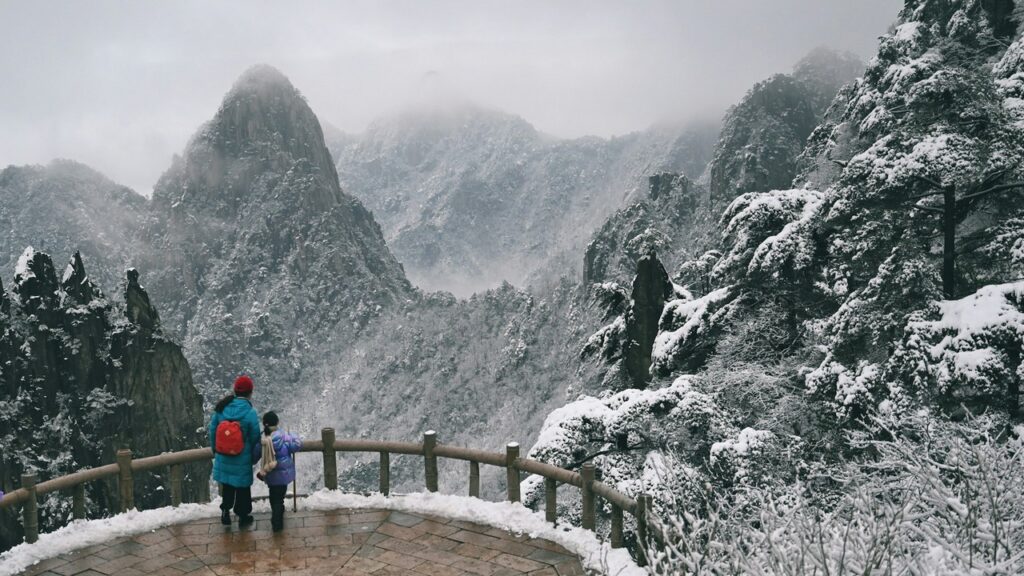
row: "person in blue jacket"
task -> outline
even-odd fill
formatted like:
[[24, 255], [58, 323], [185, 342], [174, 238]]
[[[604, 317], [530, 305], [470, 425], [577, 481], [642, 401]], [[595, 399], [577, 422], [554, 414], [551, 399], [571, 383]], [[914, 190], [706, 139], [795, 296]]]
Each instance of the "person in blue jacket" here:
[[[250, 401], [253, 391], [253, 381], [248, 375], [241, 375], [235, 380], [232, 394], [225, 397], [217, 403], [209, 425], [209, 438], [215, 454], [213, 469], [213, 479], [221, 485], [222, 493], [222, 501], [220, 507], [222, 511], [221, 524], [230, 525], [231, 521], [229, 511], [233, 509], [238, 518], [240, 528], [253, 523], [252, 510], [251, 487], [253, 480], [253, 467], [260, 458], [261, 449], [260, 438], [260, 420]], [[245, 446], [239, 455], [220, 454], [216, 449], [217, 427], [224, 420], [239, 422]]]
[[272, 512], [271, 525], [274, 532], [283, 530], [284, 500], [288, 484], [295, 480], [295, 466], [293, 454], [302, 448], [302, 440], [298, 437], [278, 430], [279, 418], [275, 412], [269, 411], [263, 415], [264, 435], [261, 439], [263, 456], [261, 469], [257, 476], [267, 484], [269, 489], [269, 500]]

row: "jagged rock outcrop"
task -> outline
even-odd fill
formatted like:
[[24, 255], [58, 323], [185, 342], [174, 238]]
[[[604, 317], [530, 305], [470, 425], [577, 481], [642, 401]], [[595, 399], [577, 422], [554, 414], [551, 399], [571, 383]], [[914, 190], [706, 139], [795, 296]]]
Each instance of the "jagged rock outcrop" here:
[[627, 290], [614, 282], [592, 285], [590, 293], [584, 296], [603, 313], [605, 321], [612, 321], [590, 335], [580, 353], [582, 364], [578, 373], [583, 389], [596, 393], [602, 390], [646, 389], [652, 378], [652, 359], [666, 304], [676, 298], [691, 298], [687, 292], [673, 283], [655, 252], [648, 252], [636, 262], [635, 273], [627, 296]]
[[650, 379], [651, 354], [658, 331], [659, 323], [665, 303], [673, 296], [673, 286], [662, 264], [655, 254], [651, 253], [640, 258], [632, 287], [630, 304], [625, 316], [625, 323], [623, 353], [623, 362], [626, 373], [632, 381], [633, 388], [644, 389]]
[[151, 218], [142, 234], [151, 251], [140, 259], [140, 267], [149, 270], [149, 289], [159, 302], [167, 303], [161, 318], [164, 329], [183, 337], [197, 380], [208, 397], [218, 396], [238, 371], [251, 372], [258, 381], [296, 383], [303, 369], [316, 369], [318, 357], [311, 347], [335, 339], [345, 340], [382, 309], [413, 294], [400, 265], [389, 252], [378, 224], [360, 202], [342, 191], [317, 118], [301, 95], [281, 73], [268, 66], [256, 66], [243, 74], [225, 97], [216, 115], [193, 136], [182, 156], [176, 159], [154, 189]]
[[[6, 491], [15, 488], [22, 472], [33, 469], [42, 480], [114, 461], [116, 449], [127, 447], [140, 457], [202, 446], [206, 437], [198, 431], [203, 423], [202, 400], [192, 382], [191, 371], [180, 347], [166, 338], [157, 326], [135, 323], [126, 310], [120, 313], [88, 276], [80, 253], [75, 253], [59, 280], [49, 255], [28, 248], [19, 260], [13, 286], [15, 301], [11, 302], [5, 292], [0, 297], [0, 442], [4, 447], [0, 483]], [[167, 505], [169, 491], [162, 470], [137, 478], [136, 504], [146, 508]], [[90, 515], [100, 515], [117, 508], [115, 482], [88, 484], [87, 505]], [[55, 494], [41, 502], [43, 527], [50, 529], [67, 521], [71, 510], [66, 496]], [[183, 497], [195, 502], [208, 496], [208, 465], [196, 465], [187, 470]], [[20, 526], [0, 522], [0, 549], [18, 542]], [[134, 273], [127, 283], [147, 301]], [[151, 315], [135, 314], [141, 321], [156, 315], [150, 306]]]
[[134, 268], [129, 268], [126, 273], [126, 281], [124, 294], [127, 316], [131, 322], [148, 332], [152, 332], [160, 328], [159, 314], [150, 302], [148, 294], [139, 283], [139, 272]]

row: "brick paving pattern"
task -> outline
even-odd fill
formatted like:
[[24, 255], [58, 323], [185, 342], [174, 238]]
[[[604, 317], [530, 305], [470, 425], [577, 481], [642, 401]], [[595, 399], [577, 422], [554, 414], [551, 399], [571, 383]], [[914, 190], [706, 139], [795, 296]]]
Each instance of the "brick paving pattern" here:
[[258, 514], [252, 527], [222, 526], [217, 517], [164, 528], [155, 531], [94, 546], [34, 565], [20, 576], [87, 576], [194, 575], [207, 576], [236, 574], [292, 576], [426, 575], [433, 576], [465, 575], [498, 576], [529, 574], [540, 576], [581, 576], [585, 574], [577, 557], [556, 544], [466, 522], [380, 510], [355, 510], [330, 512], [303, 511], [287, 514], [284, 532], [271, 533], [268, 514]]

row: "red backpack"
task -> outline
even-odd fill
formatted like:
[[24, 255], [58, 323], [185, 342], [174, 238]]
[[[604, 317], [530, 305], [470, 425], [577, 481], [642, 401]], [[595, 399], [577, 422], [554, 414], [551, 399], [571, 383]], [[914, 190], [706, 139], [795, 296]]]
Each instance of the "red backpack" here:
[[239, 422], [230, 420], [222, 420], [217, 426], [215, 434], [215, 449], [216, 453], [229, 456], [236, 456], [241, 454], [244, 449], [244, 437]]

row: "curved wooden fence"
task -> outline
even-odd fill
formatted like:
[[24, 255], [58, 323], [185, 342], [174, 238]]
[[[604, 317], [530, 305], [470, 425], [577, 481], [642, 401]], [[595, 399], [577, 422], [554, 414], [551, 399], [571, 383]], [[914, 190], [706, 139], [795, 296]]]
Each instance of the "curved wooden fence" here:
[[[596, 466], [588, 462], [576, 472], [520, 456], [518, 443], [507, 443], [505, 454], [440, 444], [434, 431], [426, 431], [421, 443], [348, 439], [336, 439], [333, 428], [323, 428], [320, 440], [303, 440], [301, 452], [322, 452], [325, 488], [332, 490], [338, 489], [337, 452], [378, 452], [380, 465], [378, 492], [386, 496], [390, 494], [390, 454], [418, 455], [424, 457], [425, 488], [431, 492], [438, 492], [438, 457], [469, 462], [469, 496], [479, 497], [480, 487], [479, 465], [483, 464], [506, 468], [507, 499], [512, 502], [520, 502], [520, 473], [537, 474], [545, 479], [545, 512], [547, 522], [556, 522], [557, 488], [560, 483], [580, 488], [582, 495], [581, 528], [594, 530], [596, 525], [596, 497], [604, 498], [611, 507], [610, 543], [613, 548], [623, 547], [623, 513], [635, 516], [639, 551], [637, 562], [642, 566], [647, 565], [646, 550], [650, 539], [659, 544], [663, 541], [662, 531], [652, 514], [651, 496], [643, 494], [634, 500], [595, 478]], [[171, 506], [179, 506], [182, 501], [183, 465], [213, 459], [211, 448], [198, 448], [134, 459], [130, 450], [118, 450], [116, 463], [84, 470], [38, 483], [35, 474], [22, 475], [22, 487], [7, 494], [0, 501], [0, 509], [21, 505], [25, 541], [31, 543], [38, 539], [38, 497], [51, 492], [71, 490], [73, 499], [72, 514], [75, 519], [86, 518], [84, 483], [117, 476], [121, 513], [134, 508], [133, 479], [135, 473], [169, 467]]]

